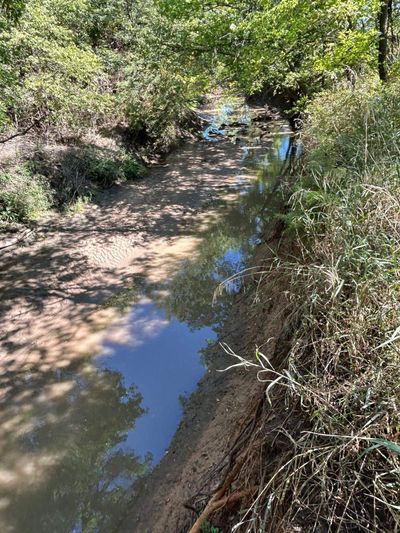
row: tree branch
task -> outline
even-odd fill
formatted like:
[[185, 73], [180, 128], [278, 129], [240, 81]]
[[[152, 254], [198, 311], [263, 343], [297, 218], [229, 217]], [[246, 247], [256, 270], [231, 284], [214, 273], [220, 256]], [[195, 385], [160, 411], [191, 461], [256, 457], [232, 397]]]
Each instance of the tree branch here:
[[3, 144], [17, 137], [26, 135], [27, 133], [41, 123], [43, 119], [47, 117], [49, 113], [45, 113], [37, 119], [28, 127], [22, 131], [14, 134], [4, 139], [0, 139], [0, 144]]

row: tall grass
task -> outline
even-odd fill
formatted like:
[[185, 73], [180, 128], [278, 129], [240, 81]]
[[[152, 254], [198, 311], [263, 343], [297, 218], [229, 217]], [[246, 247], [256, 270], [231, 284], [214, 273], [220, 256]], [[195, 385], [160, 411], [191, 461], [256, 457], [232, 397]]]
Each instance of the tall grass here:
[[290, 198], [289, 211], [284, 217], [299, 251], [295, 260], [276, 264], [290, 274], [292, 303], [295, 310], [294, 335], [286, 369], [277, 373], [262, 356], [257, 357], [260, 375], [269, 379], [268, 396], [283, 384], [285, 406], [303, 420], [303, 432], [294, 434], [289, 422], [279, 430], [290, 450], [282, 464], [272, 470], [268, 463], [264, 465], [266, 479], [254, 504], [237, 529], [245, 531], [362, 532], [400, 532], [400, 172], [400, 85], [396, 83], [383, 88], [379, 84], [360, 84], [355, 89], [344, 88], [332, 93], [323, 94], [311, 105], [303, 136], [306, 155], [303, 159], [296, 187]]
[[51, 195], [49, 187], [44, 177], [36, 174], [32, 174], [27, 167], [22, 167], [18, 169], [12, 169], [0, 173], [0, 228], [9, 222], [25, 222], [37, 219], [51, 206]]

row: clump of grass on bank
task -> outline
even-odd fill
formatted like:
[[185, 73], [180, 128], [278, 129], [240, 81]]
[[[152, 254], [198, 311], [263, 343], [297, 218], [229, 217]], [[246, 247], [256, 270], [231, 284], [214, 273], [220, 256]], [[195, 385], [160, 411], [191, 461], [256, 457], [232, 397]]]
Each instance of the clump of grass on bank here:
[[[290, 274], [293, 308], [297, 309], [294, 336], [286, 370], [270, 377], [286, 387], [286, 407], [304, 419], [303, 433], [291, 436], [290, 422], [282, 428], [281, 435], [286, 435], [290, 453], [274, 472], [265, 464], [265, 481], [250, 516], [255, 520], [247, 531], [318, 531], [387, 532], [400, 530], [400, 184], [400, 85], [360, 85], [354, 89], [346, 88], [322, 95], [312, 104], [304, 133], [305, 156], [285, 220], [299, 250], [296, 260], [279, 265]], [[269, 367], [259, 358], [261, 367]], [[248, 528], [250, 523], [243, 521], [243, 527]]]
[[51, 204], [51, 193], [48, 184], [43, 176], [36, 174], [32, 174], [27, 167], [22, 167], [18, 169], [11, 169], [0, 173], [0, 227], [5, 224], [12, 222], [25, 222], [35, 220], [47, 211]]
[[91, 180], [102, 186], [110, 186], [112, 183], [133, 180], [144, 174], [145, 168], [133, 156], [126, 152], [121, 150], [117, 154], [103, 155], [94, 149], [85, 151], [84, 157], [88, 167], [87, 172]]

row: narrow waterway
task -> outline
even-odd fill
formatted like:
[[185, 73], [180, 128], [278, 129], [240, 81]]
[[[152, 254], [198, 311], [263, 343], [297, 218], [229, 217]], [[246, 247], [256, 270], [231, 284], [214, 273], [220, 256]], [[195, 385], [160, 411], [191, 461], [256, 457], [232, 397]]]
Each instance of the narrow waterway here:
[[220, 282], [244, 269], [254, 248], [262, 237], [263, 223], [273, 207], [273, 193], [294, 153], [289, 126], [278, 118], [266, 117], [263, 109], [252, 109], [234, 100], [204, 113], [208, 123], [202, 141], [187, 143], [142, 181], [117, 188], [103, 197], [92, 211], [72, 222], [68, 231], [37, 244], [35, 249], [8, 257], [1, 285], [4, 296], [3, 311], [9, 311], [13, 328], [4, 328], [1, 347], [2, 353], [0, 435], [0, 532], [5, 533], [80, 533], [116, 531], [130, 499], [135, 481], [147, 473], [162, 460], [181, 418], [184, 403], [206, 371], [223, 363], [214, 359], [212, 347], [230, 310], [233, 295], [240, 290], [240, 281], [232, 282], [213, 304], [213, 294]]

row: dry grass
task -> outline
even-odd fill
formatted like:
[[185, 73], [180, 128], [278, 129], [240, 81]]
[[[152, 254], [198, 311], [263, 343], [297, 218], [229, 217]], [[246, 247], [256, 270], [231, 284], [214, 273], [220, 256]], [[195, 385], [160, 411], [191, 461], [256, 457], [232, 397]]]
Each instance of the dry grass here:
[[269, 435], [265, 440], [265, 461], [262, 467], [264, 481], [253, 504], [235, 527], [235, 531], [302, 532], [394, 532], [400, 530], [400, 418], [399, 403], [400, 381], [400, 176], [398, 160], [400, 152], [400, 103], [397, 86], [360, 86], [354, 90], [343, 89], [336, 93], [321, 96], [310, 109], [310, 119], [303, 135], [307, 151], [285, 220], [299, 251], [297, 258], [292, 261], [277, 261], [273, 267], [290, 273], [293, 328], [295, 332], [285, 370], [276, 372], [268, 360], [259, 353], [255, 362], [259, 379], [267, 383], [267, 396], [273, 408], [297, 415], [302, 421], [303, 432], [294, 431], [290, 419], [273, 431], [284, 441], [280, 462], [271, 463], [268, 458]]

